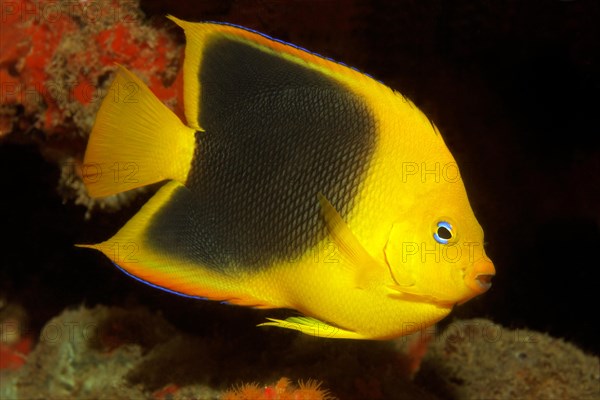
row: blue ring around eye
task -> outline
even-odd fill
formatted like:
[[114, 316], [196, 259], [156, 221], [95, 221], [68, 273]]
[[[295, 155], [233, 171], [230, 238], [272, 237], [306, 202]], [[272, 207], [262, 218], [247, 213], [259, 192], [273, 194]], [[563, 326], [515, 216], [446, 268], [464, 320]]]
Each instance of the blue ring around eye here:
[[447, 230], [450, 234], [451, 238], [443, 238], [438, 234], [437, 229], [433, 234], [433, 236], [436, 241], [441, 244], [447, 244], [452, 238], [452, 230], [453, 230], [452, 226], [449, 222], [443, 221], [441, 221], [437, 223], [437, 228], [443, 228]]

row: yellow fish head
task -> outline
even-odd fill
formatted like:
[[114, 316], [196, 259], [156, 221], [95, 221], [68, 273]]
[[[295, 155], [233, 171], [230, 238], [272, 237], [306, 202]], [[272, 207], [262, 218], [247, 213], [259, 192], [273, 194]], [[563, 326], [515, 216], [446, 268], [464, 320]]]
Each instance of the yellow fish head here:
[[405, 211], [401, 217], [392, 226], [384, 252], [386, 262], [394, 282], [390, 287], [401, 299], [438, 304], [442, 306], [461, 304], [476, 296], [485, 292], [491, 287], [491, 280], [495, 273], [494, 265], [486, 255], [484, 250], [483, 231], [476, 219], [470, 206], [462, 182], [441, 182], [431, 189], [429, 195], [421, 198]]

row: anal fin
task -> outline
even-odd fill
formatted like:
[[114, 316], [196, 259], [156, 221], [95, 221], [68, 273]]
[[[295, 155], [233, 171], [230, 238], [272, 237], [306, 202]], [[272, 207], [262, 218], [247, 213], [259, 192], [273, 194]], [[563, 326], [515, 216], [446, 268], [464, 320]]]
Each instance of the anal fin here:
[[[113, 237], [102, 243], [77, 246], [96, 249], [102, 252], [130, 276], [149, 285], [169, 292], [186, 296], [225, 301], [230, 299], [243, 297], [243, 293], [239, 293], [239, 284], [221, 272], [204, 265], [201, 261], [185, 255], [186, 250], [195, 243], [192, 233], [199, 222], [192, 218], [193, 201], [191, 191], [177, 181], [170, 181], [161, 188]], [[260, 306], [260, 301], [253, 299], [245, 299], [249, 303], [255, 303]]]

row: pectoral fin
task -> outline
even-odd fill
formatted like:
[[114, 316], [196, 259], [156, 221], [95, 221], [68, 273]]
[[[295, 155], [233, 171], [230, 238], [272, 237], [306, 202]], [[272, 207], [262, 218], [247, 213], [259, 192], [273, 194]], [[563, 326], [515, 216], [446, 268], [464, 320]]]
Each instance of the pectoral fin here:
[[331, 237], [340, 253], [354, 271], [355, 275], [355, 285], [359, 288], [364, 288], [379, 275], [382, 269], [378, 263], [366, 250], [359, 242], [335, 208], [323, 195], [319, 193], [319, 200], [322, 212]]
[[386, 245], [384, 249], [384, 255], [393, 280], [397, 283], [398, 287], [403, 288], [412, 287], [416, 282], [414, 275], [414, 271], [409, 267], [412, 265], [404, 260], [408, 251], [402, 246], [406, 246], [406, 232], [411, 228], [404, 223], [397, 222], [392, 225]]

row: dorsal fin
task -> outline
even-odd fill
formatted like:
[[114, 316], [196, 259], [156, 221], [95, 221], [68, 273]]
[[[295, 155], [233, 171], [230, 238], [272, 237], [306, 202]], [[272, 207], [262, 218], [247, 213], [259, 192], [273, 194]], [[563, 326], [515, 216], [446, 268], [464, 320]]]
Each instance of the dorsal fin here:
[[[207, 55], [206, 49], [216, 41], [221, 40], [233, 41], [240, 45], [279, 57], [282, 61], [286, 60], [312, 71], [317, 71], [348, 86], [368, 80], [371, 85], [379, 86], [389, 92], [388, 88], [364, 74], [356, 70], [298, 47], [269, 37], [248, 29], [228, 24], [187, 22], [172, 16], [167, 16], [184, 30], [187, 42], [185, 51], [184, 72], [185, 98], [184, 98], [186, 118], [189, 126], [198, 130], [204, 130], [200, 123], [198, 116], [201, 109], [202, 88], [203, 80], [211, 80], [211, 76], [206, 76], [202, 68], [206, 57], [216, 57], [212, 54]], [[244, 59], [244, 56], [252, 56], [252, 51], [236, 55], [236, 65], [241, 68], [246, 67], [254, 68], [253, 64], [257, 60], [253, 58]], [[220, 74], [226, 74], [231, 70], [225, 64], [223, 68], [214, 70]], [[261, 74], [269, 73], [268, 68], [261, 67], [254, 70]], [[253, 75], [246, 78], [253, 79]], [[228, 60], [223, 60], [224, 65]]]

